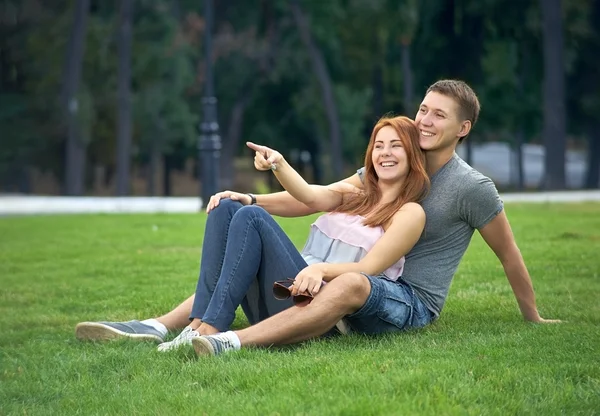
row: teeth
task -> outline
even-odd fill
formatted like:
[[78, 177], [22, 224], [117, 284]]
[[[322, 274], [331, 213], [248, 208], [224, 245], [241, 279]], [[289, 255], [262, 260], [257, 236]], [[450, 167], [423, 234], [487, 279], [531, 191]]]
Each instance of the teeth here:
[[383, 167], [390, 167], [395, 165], [395, 163], [393, 162], [385, 162], [380, 165]]
[[421, 131], [421, 134], [427, 137], [431, 137], [435, 135], [434, 134], [429, 132], [423, 131]]

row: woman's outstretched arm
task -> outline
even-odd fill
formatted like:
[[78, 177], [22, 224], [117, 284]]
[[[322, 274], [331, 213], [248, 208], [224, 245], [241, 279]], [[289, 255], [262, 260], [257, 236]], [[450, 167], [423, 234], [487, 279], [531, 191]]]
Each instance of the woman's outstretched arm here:
[[[264, 170], [271, 169], [280, 183], [291, 196], [312, 210], [317, 211], [330, 211], [341, 205], [343, 198], [343, 194], [357, 189], [352, 185], [344, 181], [335, 183], [327, 186], [313, 185], [308, 184], [300, 175], [285, 159], [279, 152], [267, 147], [248, 142], [247, 145], [256, 152], [255, 161], [255, 167], [260, 170]], [[269, 207], [264, 207], [270, 212]]]

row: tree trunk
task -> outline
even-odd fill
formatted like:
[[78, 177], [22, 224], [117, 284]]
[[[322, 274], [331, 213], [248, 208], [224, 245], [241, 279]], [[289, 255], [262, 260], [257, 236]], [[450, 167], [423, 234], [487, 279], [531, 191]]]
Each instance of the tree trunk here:
[[66, 52], [65, 67], [63, 79], [62, 102], [67, 130], [66, 153], [65, 158], [66, 164], [65, 169], [64, 192], [68, 195], [82, 195], [84, 186], [85, 164], [85, 155], [86, 145], [82, 138], [78, 117], [79, 105], [77, 97], [81, 76], [87, 26], [87, 20], [90, 4], [90, 0], [76, 0], [74, 17]]
[[566, 125], [564, 79], [564, 53], [563, 30], [561, 10], [561, 0], [540, 0], [542, 15], [543, 35], [544, 72], [543, 95], [543, 110], [544, 116], [543, 139], [545, 147], [545, 170], [543, 188], [547, 190], [565, 189]]
[[240, 98], [235, 103], [232, 109], [228, 124], [228, 129], [224, 139], [224, 143], [221, 151], [220, 170], [220, 180], [222, 189], [232, 189], [234, 185], [235, 171], [234, 160], [241, 136], [245, 111], [252, 97], [252, 93], [244, 88]]
[[124, 196], [129, 194], [130, 180], [131, 136], [132, 132], [131, 109], [131, 56], [132, 34], [132, 12], [133, 0], [121, 0], [120, 7], [118, 41], [118, 103], [117, 126], [117, 181], [116, 192], [117, 196]]
[[408, 42], [402, 42], [401, 51], [401, 57], [403, 76], [403, 89], [404, 113], [411, 116], [416, 113], [416, 109], [414, 107], [414, 95], [413, 93], [414, 89], [411, 59], [411, 50], [410, 52], [411, 44]]
[[585, 182], [585, 189], [596, 189], [600, 187], [600, 122], [596, 121], [590, 125], [588, 136], [588, 155], [587, 172]]
[[511, 153], [511, 157], [512, 161], [510, 174], [511, 178], [510, 182], [517, 190], [522, 191], [525, 186], [523, 154], [523, 146], [525, 134], [523, 128], [518, 128], [518, 129], [515, 135], [515, 140], [513, 143], [513, 148]]
[[291, 8], [294, 20], [299, 32], [301, 39], [308, 51], [315, 74], [320, 84], [323, 97], [323, 101], [329, 124], [329, 133], [331, 145], [331, 161], [333, 168], [333, 172], [336, 178], [340, 179], [343, 174], [343, 159], [341, 141], [341, 131], [337, 106], [335, 100], [332, 83], [330, 76], [323, 57], [320, 51], [313, 40], [308, 21], [301, 8], [298, 0], [292, 0], [291, 4]]
[[163, 196], [171, 196], [172, 191], [171, 182], [171, 173], [173, 169], [172, 166], [173, 164], [172, 160], [172, 156], [168, 155], [164, 155], [163, 158]]
[[384, 107], [384, 102], [383, 98], [384, 94], [383, 68], [381, 63], [375, 63], [373, 68], [372, 81], [373, 99], [372, 101], [374, 117], [378, 119], [378, 118], [382, 116], [384, 112], [383, 105]]
[[147, 167], [147, 195], [152, 196], [156, 196], [156, 175], [161, 155], [157, 138], [153, 138], [151, 145], [149, 159]]
[[[516, 158], [516, 170], [517, 172], [515, 184], [518, 191], [523, 191], [526, 186], [525, 177], [524, 162], [523, 147], [525, 143], [526, 134], [522, 116], [518, 118], [517, 131], [515, 137], [514, 150]], [[523, 101], [525, 100], [525, 96], [527, 75], [529, 71], [530, 65], [529, 61], [530, 59], [528, 48], [523, 42], [519, 42], [516, 46], [516, 52], [517, 52], [520, 65], [517, 78], [517, 94], [518, 100]]]

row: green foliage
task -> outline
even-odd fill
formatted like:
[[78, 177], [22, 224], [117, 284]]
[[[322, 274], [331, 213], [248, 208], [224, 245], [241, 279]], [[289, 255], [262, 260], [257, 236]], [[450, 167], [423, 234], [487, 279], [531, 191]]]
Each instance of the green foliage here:
[[21, 94], [0, 94], [0, 130], [3, 136], [2, 145], [2, 150], [0, 153], [0, 178], [5, 177], [12, 174], [17, 165], [26, 163], [31, 159], [36, 150], [36, 146], [39, 145], [39, 141], [35, 140], [34, 131], [26, 121], [26, 117], [28, 112], [28, 102], [26, 97]]
[[343, 146], [344, 156], [347, 161], [352, 162], [352, 166], [360, 166], [363, 162], [364, 155], [370, 135], [365, 133], [365, 118], [369, 112], [368, 104], [371, 99], [372, 93], [369, 88], [357, 91], [350, 90], [347, 85], [337, 85], [335, 91], [336, 100], [340, 103], [339, 108], [339, 114], [342, 127]]
[[194, 82], [193, 63], [192, 58], [194, 54], [191, 46], [186, 42], [175, 17], [167, 8], [167, 3], [159, 2], [146, 2], [146, 7], [135, 22], [134, 40], [133, 73], [135, 88], [134, 102], [136, 126], [140, 140], [140, 154], [145, 157], [153, 149], [162, 153], [169, 153], [177, 145], [193, 149], [196, 139], [195, 127], [198, 121], [197, 113], [193, 112], [187, 94]]
[[[195, 290], [199, 253], [207, 215], [95, 215], [1, 218], [0, 225], [0, 273], [3, 288], [0, 292], [0, 399], [3, 414], [150, 414], [249, 414], [452, 415], [527, 415], [595, 414], [600, 407], [600, 316], [597, 242], [600, 238], [599, 204], [507, 204], [506, 209], [514, 232], [533, 279], [541, 315], [566, 321], [557, 325], [536, 325], [524, 323], [498, 260], [477, 235], [460, 265], [441, 318], [427, 329], [383, 337], [350, 336], [319, 340], [288, 348], [252, 349], [220, 357], [199, 359], [190, 351], [159, 353], [153, 343], [81, 343], [74, 338], [74, 326], [81, 320], [114, 320], [141, 319], [165, 313]], [[314, 215], [304, 218], [278, 220], [295, 245], [301, 248]], [[240, 311], [233, 327], [238, 328], [248, 325]]]
[[[543, 63], [540, 0], [465, 0], [450, 2], [428, 0], [332, 0], [299, 2], [310, 23], [311, 34], [325, 61], [334, 88], [341, 126], [346, 164], [354, 164], [360, 159], [372, 125], [378, 117], [388, 112], [414, 114], [415, 106], [428, 85], [442, 77], [462, 78], [474, 86], [482, 103], [481, 119], [472, 139], [511, 141], [516, 130], [524, 130], [526, 142], [538, 141], [541, 129]], [[246, 139], [269, 144], [286, 153], [297, 147], [328, 157], [329, 129], [321, 92], [308, 55], [293, 20], [288, 0], [249, 2], [221, 0], [215, 3], [213, 57], [219, 123], [225, 146], [231, 130], [242, 131], [232, 155], [239, 154]], [[195, 158], [205, 75], [203, 2], [187, 0], [136, 0], [134, 9], [132, 78], [135, 162], [144, 165], [152, 153], [174, 157], [180, 167], [187, 158]], [[0, 47], [2, 51], [0, 86], [3, 106], [0, 112], [3, 145], [0, 149], [0, 181], [10, 181], [8, 160], [62, 175], [66, 135], [60, 96], [63, 79], [67, 41], [73, 21], [73, 0], [48, 2], [4, 2], [0, 12]], [[88, 147], [88, 168], [99, 165], [111, 170], [115, 163], [118, 4], [93, 1], [88, 20], [80, 96], [80, 121]], [[596, 2], [592, 0], [563, 0], [567, 81], [569, 134], [580, 137], [599, 105], [596, 77], [598, 39]], [[409, 80], [402, 65], [403, 50], [411, 57], [413, 102], [408, 102], [404, 82]], [[242, 116], [233, 112], [242, 107]]]

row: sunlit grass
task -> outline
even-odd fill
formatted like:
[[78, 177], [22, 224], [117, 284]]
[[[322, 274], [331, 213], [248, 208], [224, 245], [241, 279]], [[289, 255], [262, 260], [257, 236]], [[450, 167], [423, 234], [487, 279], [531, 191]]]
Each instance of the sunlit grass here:
[[[316, 414], [368, 415], [373, 414], [595, 414], [600, 407], [600, 204], [594, 204], [507, 205], [507, 214], [534, 281], [540, 310], [544, 317], [564, 319], [564, 324], [547, 326], [524, 323], [498, 261], [477, 234], [462, 263], [440, 320], [424, 330], [376, 338], [354, 336], [315, 341], [287, 349], [247, 350], [215, 358], [198, 359], [191, 353], [158, 354], [153, 344], [118, 342], [99, 344], [78, 342], [73, 336], [74, 325], [82, 320], [145, 318], [166, 312], [190, 294], [195, 288], [205, 215], [134, 215], [21, 217], [0, 219], [0, 414]], [[280, 221], [298, 247], [303, 244], [311, 218]], [[235, 325], [247, 324], [240, 313]]]

